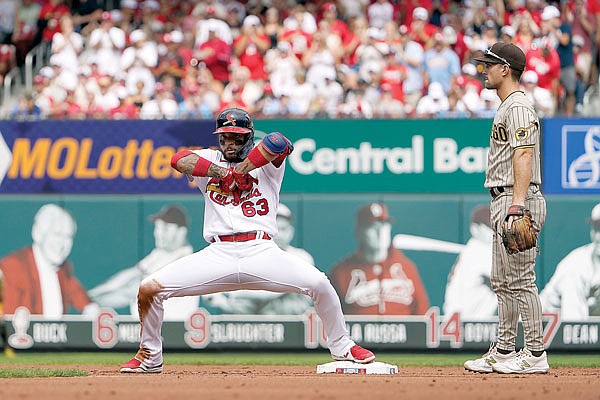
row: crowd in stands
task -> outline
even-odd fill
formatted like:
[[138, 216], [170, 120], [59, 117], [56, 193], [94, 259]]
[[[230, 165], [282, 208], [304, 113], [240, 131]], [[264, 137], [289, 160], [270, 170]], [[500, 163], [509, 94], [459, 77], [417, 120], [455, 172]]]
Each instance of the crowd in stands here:
[[111, 119], [212, 119], [222, 108], [237, 106], [247, 109], [257, 118], [489, 118], [500, 104], [495, 92], [484, 88], [482, 67], [471, 60], [499, 40], [514, 42], [527, 54], [527, 67], [521, 85], [542, 116], [575, 115], [582, 106], [584, 90], [598, 81], [598, 49], [600, 41], [600, 0], [569, 0], [551, 3], [543, 0], [344, 0], [330, 1], [248, 0], [123, 0], [106, 3], [90, 0], [1, 0], [0, 13], [0, 77], [16, 64], [22, 66], [26, 53], [40, 42], [47, 45], [50, 60], [33, 79], [33, 92], [22, 94], [10, 118]]

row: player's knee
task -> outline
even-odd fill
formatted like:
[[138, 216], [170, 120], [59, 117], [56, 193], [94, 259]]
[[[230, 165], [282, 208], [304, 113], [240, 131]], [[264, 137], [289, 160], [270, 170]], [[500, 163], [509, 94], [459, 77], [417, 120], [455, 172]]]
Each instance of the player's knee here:
[[156, 280], [152, 279], [145, 279], [141, 282], [138, 293], [138, 297], [139, 301], [147, 301], [151, 299], [158, 293], [159, 293], [162, 287]]
[[312, 289], [313, 295], [313, 297], [325, 293], [335, 292], [335, 290], [332, 285], [328, 278], [325, 274], [320, 274], [318, 279], [314, 284]]

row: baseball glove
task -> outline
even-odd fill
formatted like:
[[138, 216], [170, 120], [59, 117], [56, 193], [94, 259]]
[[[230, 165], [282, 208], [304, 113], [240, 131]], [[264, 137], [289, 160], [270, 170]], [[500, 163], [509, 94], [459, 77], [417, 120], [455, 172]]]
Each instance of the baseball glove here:
[[[530, 211], [523, 206], [517, 205], [512, 205], [509, 209], [502, 227], [502, 235], [503, 243], [508, 253], [512, 255], [535, 247], [537, 244], [537, 239], [539, 231], [533, 219]], [[513, 217], [511, 222], [511, 216]]]

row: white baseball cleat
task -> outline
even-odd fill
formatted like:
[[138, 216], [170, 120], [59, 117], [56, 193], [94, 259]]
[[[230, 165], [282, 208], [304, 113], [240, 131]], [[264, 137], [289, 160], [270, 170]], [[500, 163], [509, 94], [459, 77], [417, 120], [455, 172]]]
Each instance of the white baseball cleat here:
[[533, 374], [537, 373], [542, 374], [548, 373], [550, 367], [547, 360], [547, 354], [545, 351], [538, 357], [533, 356], [531, 352], [526, 347], [517, 354], [517, 356], [510, 360], [505, 362], [499, 362], [492, 365], [493, 371], [504, 374]]
[[142, 362], [135, 358], [134, 358], [122, 365], [121, 364], [120, 371], [122, 373], [160, 373], [164, 370], [162, 364], [154, 367], [145, 366]]
[[480, 358], [473, 360], [469, 360], [464, 363], [464, 368], [469, 371], [481, 373], [490, 373], [494, 372], [493, 365], [500, 363], [504, 363], [514, 359], [518, 354], [514, 351], [508, 354], [503, 354], [498, 352], [496, 347], [493, 343], [487, 353], [486, 353]]

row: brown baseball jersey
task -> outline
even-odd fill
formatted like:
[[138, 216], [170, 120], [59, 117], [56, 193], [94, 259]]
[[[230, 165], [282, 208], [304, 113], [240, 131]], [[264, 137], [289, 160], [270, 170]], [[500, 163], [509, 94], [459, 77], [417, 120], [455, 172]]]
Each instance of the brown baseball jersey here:
[[501, 186], [505, 187], [514, 185], [513, 160], [514, 150], [521, 147], [534, 147], [534, 157], [532, 161], [532, 176], [531, 183], [541, 185], [540, 156], [540, 124], [534, 108], [526, 97], [525, 92], [517, 91], [508, 96], [499, 107], [494, 119], [490, 139], [490, 147], [488, 155], [488, 163], [486, 173], [486, 180], [484, 186], [488, 188]]

